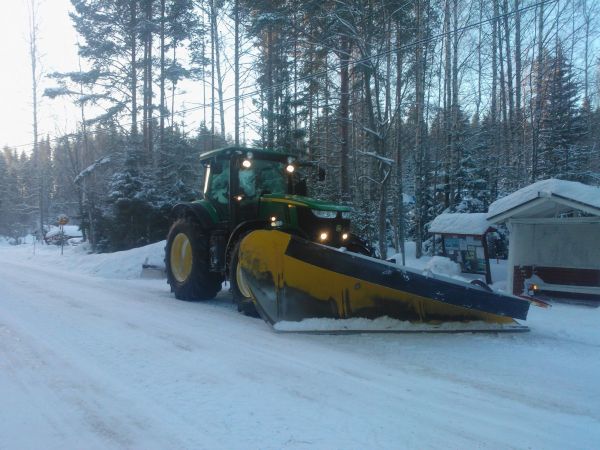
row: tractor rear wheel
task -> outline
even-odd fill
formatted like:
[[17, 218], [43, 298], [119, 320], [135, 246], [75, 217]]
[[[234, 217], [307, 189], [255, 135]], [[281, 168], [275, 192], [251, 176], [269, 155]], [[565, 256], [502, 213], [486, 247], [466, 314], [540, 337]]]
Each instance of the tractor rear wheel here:
[[165, 255], [165, 262], [168, 282], [177, 299], [184, 300], [208, 300], [214, 298], [221, 288], [221, 278], [220, 274], [209, 272], [209, 260], [208, 237], [199, 226], [190, 219], [184, 218], [176, 221], [172, 226], [168, 234]]
[[237, 305], [238, 311], [245, 315], [253, 317], [259, 317], [258, 313], [254, 305], [250, 290], [246, 283], [239, 259], [240, 245], [243, 237], [235, 244], [234, 251], [233, 249], [229, 270], [230, 290]]

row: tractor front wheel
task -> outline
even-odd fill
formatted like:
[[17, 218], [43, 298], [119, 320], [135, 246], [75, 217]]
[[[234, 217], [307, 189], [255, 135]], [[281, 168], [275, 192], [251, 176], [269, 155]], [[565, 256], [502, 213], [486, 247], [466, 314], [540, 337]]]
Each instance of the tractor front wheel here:
[[240, 244], [243, 238], [243, 236], [235, 246], [233, 251], [229, 268], [230, 290], [237, 305], [238, 311], [245, 315], [253, 317], [259, 317], [259, 316], [253, 302], [250, 290], [246, 283], [239, 259]]
[[214, 298], [221, 288], [221, 278], [219, 274], [209, 272], [209, 260], [208, 237], [199, 226], [189, 219], [179, 219], [172, 226], [168, 234], [165, 255], [165, 262], [168, 282], [177, 299], [186, 300], [208, 300]]

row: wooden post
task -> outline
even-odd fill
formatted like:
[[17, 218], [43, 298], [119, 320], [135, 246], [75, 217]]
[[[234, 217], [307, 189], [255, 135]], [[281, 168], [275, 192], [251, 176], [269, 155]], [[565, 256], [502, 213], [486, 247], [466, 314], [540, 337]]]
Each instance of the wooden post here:
[[492, 282], [491, 271], [489, 261], [489, 255], [487, 241], [487, 230], [481, 237], [482, 246], [483, 246], [484, 255], [486, 270], [486, 275], [485, 273], [486, 280], [486, 284], [490, 285]]

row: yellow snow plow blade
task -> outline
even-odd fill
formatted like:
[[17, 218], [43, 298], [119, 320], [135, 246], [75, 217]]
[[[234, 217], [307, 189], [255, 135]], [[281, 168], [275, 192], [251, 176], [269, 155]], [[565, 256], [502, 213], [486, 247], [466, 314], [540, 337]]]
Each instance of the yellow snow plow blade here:
[[273, 325], [279, 322], [294, 322], [315, 318], [329, 318], [338, 319], [361, 318], [373, 319], [384, 316], [411, 322], [438, 324], [444, 322], [466, 322], [473, 321], [504, 325], [517, 324], [512, 318], [526, 319], [529, 303], [516, 297], [499, 294], [470, 284], [445, 278], [422, 274], [417, 271], [399, 267], [387, 262], [321, 245], [276, 230], [259, 230], [251, 233], [245, 237], [240, 246], [241, 275], [250, 290], [256, 307], [263, 319]]

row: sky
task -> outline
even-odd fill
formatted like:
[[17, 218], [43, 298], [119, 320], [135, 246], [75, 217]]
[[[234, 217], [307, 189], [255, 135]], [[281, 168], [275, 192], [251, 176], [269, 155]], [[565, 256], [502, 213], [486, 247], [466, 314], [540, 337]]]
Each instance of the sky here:
[[[30, 150], [33, 142], [32, 119], [32, 90], [31, 65], [28, 46], [28, 5], [31, 0], [16, 0], [11, 3], [11, 8], [5, 8], [0, 18], [0, 58], [3, 68], [0, 72], [0, 147], [7, 145], [23, 150]], [[42, 73], [47, 74], [57, 71], [65, 71], [74, 70], [77, 66], [76, 35], [68, 15], [71, 5], [69, 0], [40, 0], [39, 5], [38, 21], [39, 25], [39, 49]], [[77, 110], [65, 100], [51, 100], [42, 96], [39, 114], [39, 124], [40, 137], [51, 136], [71, 131], [76, 127]], [[41, 81], [40, 95], [44, 88], [53, 85], [52, 81], [43, 77]]]
[[[33, 146], [32, 107], [32, 89], [31, 64], [28, 45], [28, 5], [32, 0], [15, 0], [10, 11], [6, 10], [0, 17], [0, 59], [3, 63], [3, 68], [0, 72], [0, 147], [9, 146], [18, 150], [31, 151]], [[70, 0], [36, 0], [39, 5], [38, 21], [39, 25], [39, 53], [43, 75], [47, 75], [54, 72], [65, 72], [77, 70], [79, 63], [77, 53], [77, 36], [68, 14], [73, 9]], [[76, 131], [79, 115], [78, 109], [67, 99], [51, 99], [41, 96], [45, 88], [55, 86], [55, 82], [42, 75], [39, 91], [39, 135], [41, 140], [47, 136], [51, 138]], [[184, 81], [178, 85], [177, 108], [182, 109], [193, 107], [202, 101], [202, 88], [200, 83], [189, 81]], [[186, 122], [186, 129], [190, 130], [198, 126], [204, 115], [201, 110], [185, 117], [178, 115], [176, 121]], [[231, 71], [224, 67], [225, 75], [225, 99], [233, 96], [232, 78]], [[233, 102], [226, 103], [226, 132], [230, 135], [233, 121]], [[242, 139], [256, 137], [243, 126]], [[251, 109], [249, 100], [245, 100], [247, 110], [242, 110], [242, 114]]]

